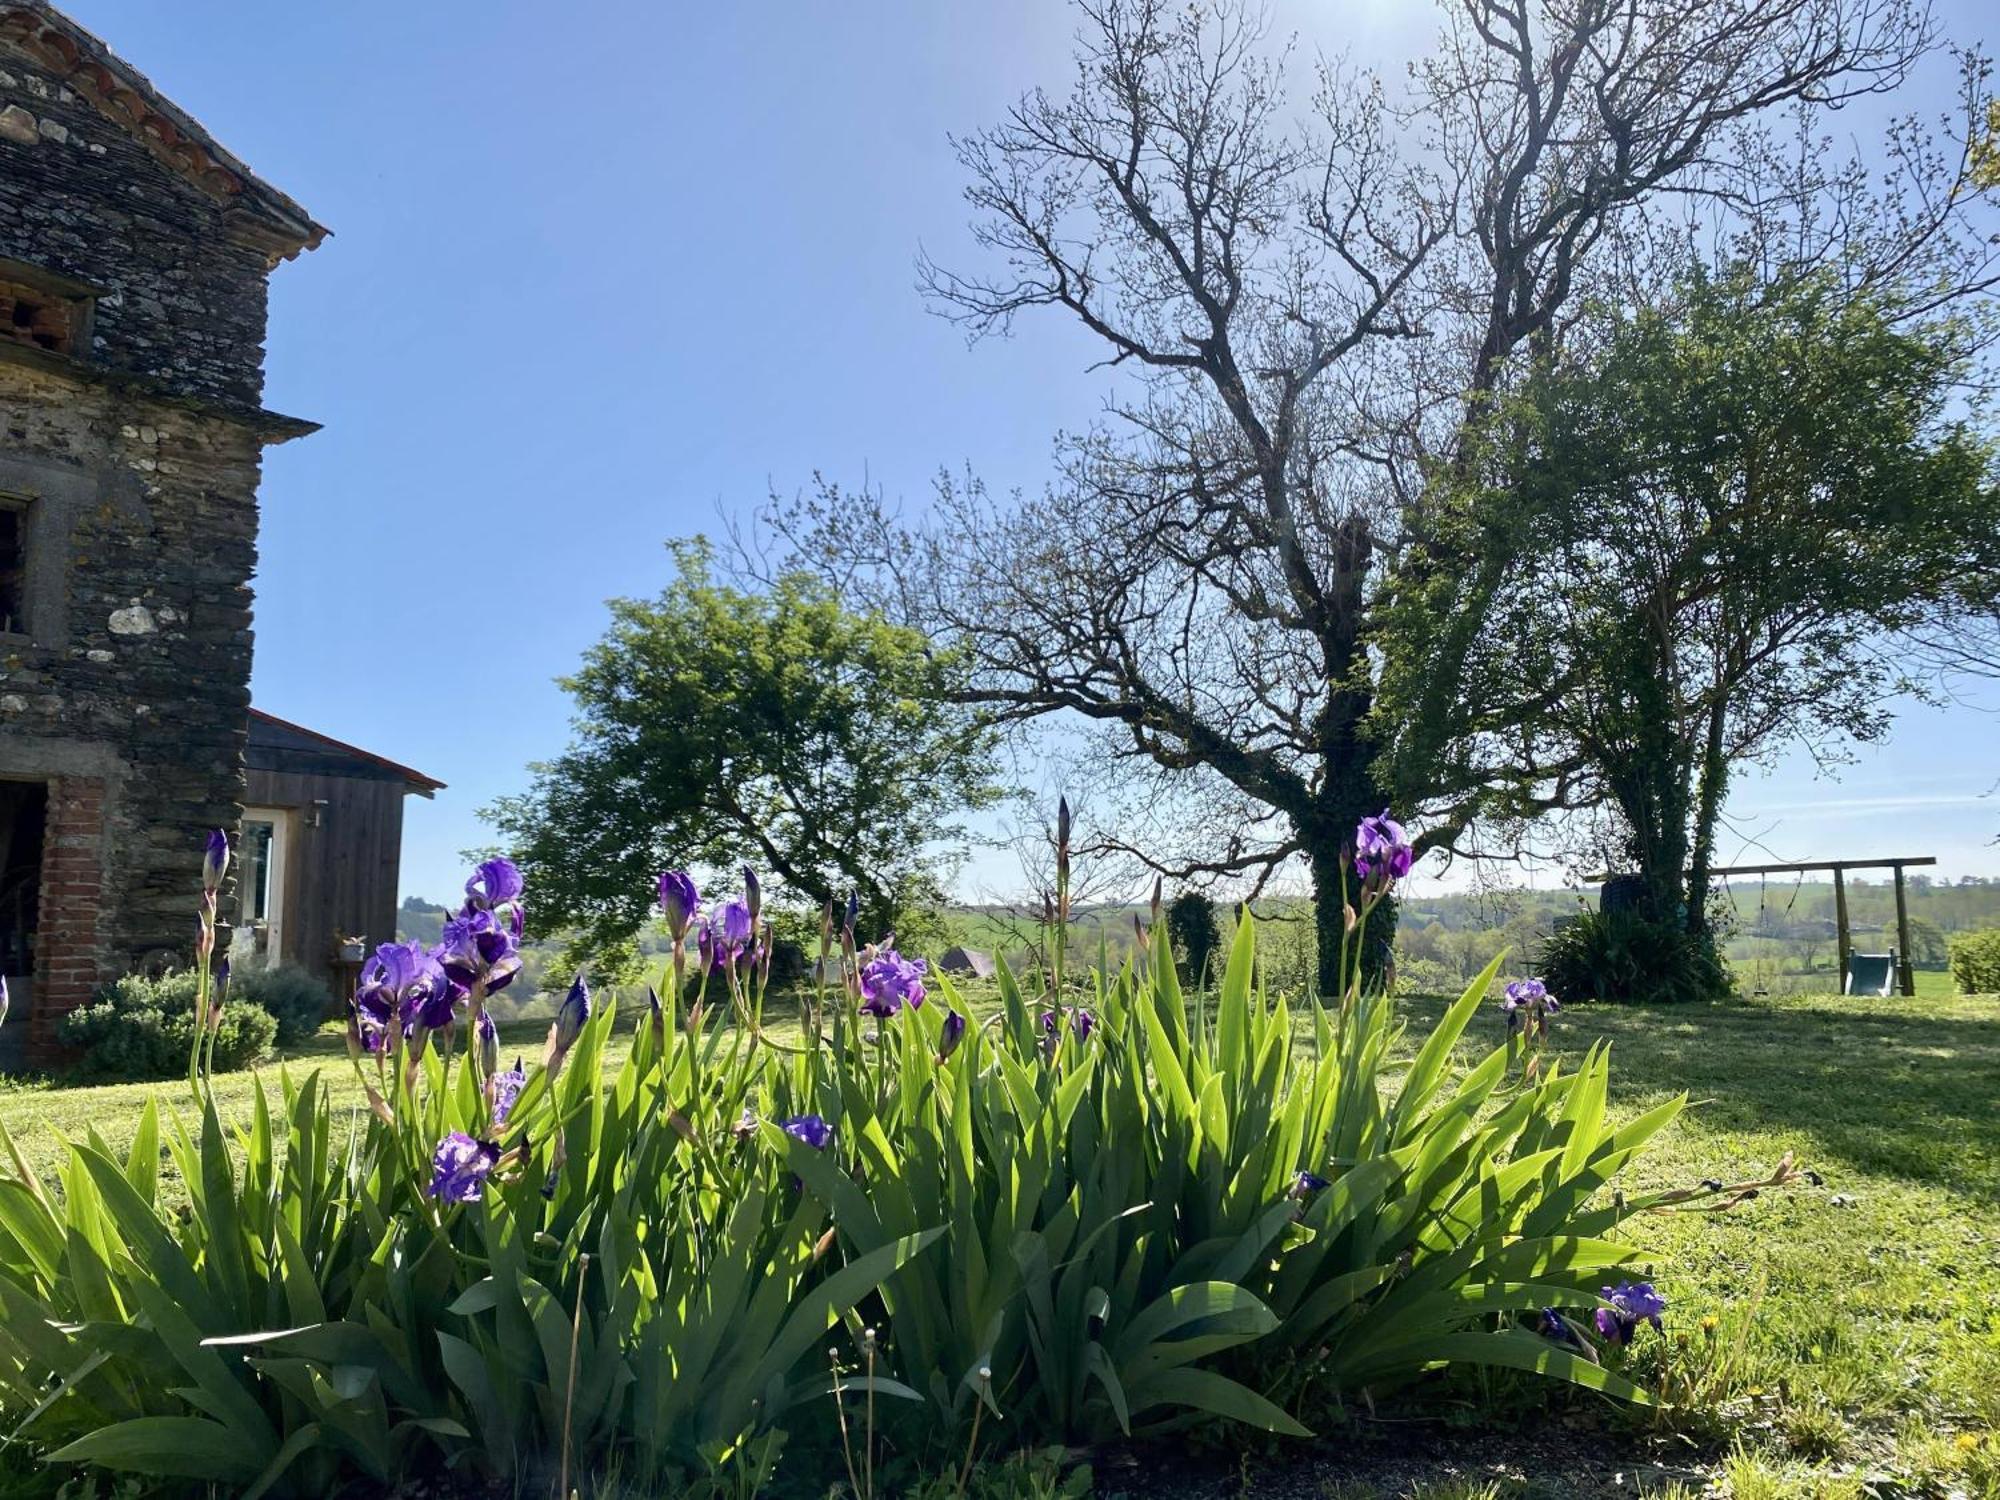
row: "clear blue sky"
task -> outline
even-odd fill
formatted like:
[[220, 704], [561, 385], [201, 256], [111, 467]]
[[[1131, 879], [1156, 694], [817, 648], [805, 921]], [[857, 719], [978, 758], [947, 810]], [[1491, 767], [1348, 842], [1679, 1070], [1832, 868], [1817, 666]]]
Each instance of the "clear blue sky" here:
[[[457, 888], [461, 850], [487, 837], [475, 812], [566, 740], [566, 701], [551, 683], [601, 631], [607, 596], [656, 592], [666, 572], [661, 544], [825, 472], [917, 497], [938, 465], [970, 464], [997, 486], [1038, 484], [1054, 430], [1089, 418], [1102, 396], [1088, 345], [1053, 321], [975, 350], [919, 306], [911, 264], [919, 246], [960, 257], [969, 251], [947, 133], [988, 123], [1026, 86], [1065, 84], [1071, 18], [1057, 1], [676, 4], [348, 0], [318, 8], [222, 0], [60, 0], [245, 160], [334, 229], [332, 240], [273, 276], [267, 404], [326, 424], [323, 433], [271, 451], [265, 475], [254, 691], [260, 706], [417, 766], [451, 784], [434, 803], [409, 802], [403, 891], [443, 898]], [[1892, 740], [1831, 783], [1793, 760], [1731, 800], [1736, 823], [1774, 857], [1936, 852], [1948, 874], [2000, 872], [2000, 720], [1976, 708], [1912, 709]], [[1399, 60], [1422, 47], [1433, 13], [1413, 0], [1278, 0], [1275, 23], [1362, 60]], [[1940, 11], [1955, 36], [1976, 36], [1979, 0], [1954, 0]]]

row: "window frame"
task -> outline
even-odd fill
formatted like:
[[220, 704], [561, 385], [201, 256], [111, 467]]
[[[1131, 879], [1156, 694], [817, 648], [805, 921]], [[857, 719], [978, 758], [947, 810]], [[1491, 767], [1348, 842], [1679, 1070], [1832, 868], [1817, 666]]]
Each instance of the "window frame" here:
[[32, 497], [0, 490], [0, 511], [15, 517], [21, 558], [16, 612], [10, 629], [5, 615], [0, 613], [0, 641], [33, 642], [35, 622], [34, 612], [36, 556], [35, 525], [36, 500]]
[[93, 345], [94, 319], [102, 288], [31, 263], [0, 256], [0, 280], [38, 291], [54, 301], [67, 304], [69, 333], [67, 350], [54, 351], [10, 337], [0, 337], [0, 349], [29, 351], [43, 358], [88, 362]]
[[260, 953], [252, 941], [243, 953], [231, 955], [239, 963], [259, 962], [274, 968], [283, 965], [289, 914], [287, 895], [294, 843], [295, 809], [258, 805], [245, 805], [239, 825], [238, 840], [239, 850], [252, 823], [271, 827], [270, 843], [256, 862], [265, 910], [261, 918], [251, 919], [246, 908], [253, 903], [243, 881], [239, 880], [236, 924], [239, 941], [242, 934], [263, 927], [263, 947]]

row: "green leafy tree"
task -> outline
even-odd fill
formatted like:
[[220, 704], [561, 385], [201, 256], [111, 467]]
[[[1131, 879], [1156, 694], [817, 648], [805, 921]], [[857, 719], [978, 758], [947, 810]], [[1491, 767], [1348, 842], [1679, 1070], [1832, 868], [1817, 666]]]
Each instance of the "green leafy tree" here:
[[1529, 756], [1571, 766], [1560, 800], [1612, 809], [1617, 832], [1609, 853], [1645, 878], [1639, 906], [1651, 919], [1705, 934], [1716, 828], [1731, 776], [1742, 765], [1803, 741], [1825, 760], [1886, 730], [1891, 700], [1909, 685], [1895, 657], [1895, 637], [1948, 609], [1970, 579], [2000, 574], [2000, 503], [1990, 446], [1963, 421], [1957, 397], [1967, 335], [1957, 323], [1899, 321], [1878, 301], [1822, 274], [1765, 281], [1745, 269], [1691, 273], [1654, 306], [1610, 318], [1596, 347], [1542, 370], [1495, 415], [1468, 518], [1512, 554], [1530, 559], [1484, 621], [1489, 647], [1546, 690], [1540, 714], [1520, 731]]
[[572, 947], [604, 964], [631, 953], [634, 936], [650, 918], [653, 877], [670, 866], [729, 872], [746, 862], [783, 885], [776, 893], [816, 905], [858, 892], [863, 932], [877, 935], [942, 900], [936, 872], [965, 834], [957, 816], [992, 800], [992, 737], [974, 711], [953, 703], [960, 666], [916, 631], [846, 608], [830, 584], [804, 573], [788, 573], [757, 592], [718, 583], [708, 543], [670, 543], [677, 575], [656, 600], [612, 600], [612, 626], [563, 685], [575, 702], [574, 742], [555, 760], [535, 767], [532, 787], [489, 810], [530, 881], [538, 929], [572, 934]]
[[[1478, 418], [1569, 330], [1593, 289], [1648, 278], [1646, 244], [1689, 203], [1738, 206], [1728, 230], [1838, 254], [1859, 276], [1932, 264], [1927, 240], [1958, 232], [1949, 165], [1884, 190], [1892, 205], [1864, 210], [1851, 180], [1766, 140], [1761, 122], [1795, 113], [1804, 132], [1844, 98], [1893, 90], [1930, 46], [1920, 11], [1853, 1], [1547, 5], [1474, 0], [1440, 6], [1441, 32], [1398, 84], [1329, 65], [1311, 101], [1286, 96], [1287, 66], [1254, 4], [1097, 0], [1082, 5], [1070, 88], [1034, 91], [957, 143], [976, 252], [921, 266], [932, 307], [980, 337], [1046, 318], [1076, 329], [1112, 376], [1101, 411], [1061, 436], [1046, 489], [1008, 498], [947, 478], [906, 537], [849, 491], [774, 506], [802, 556], [869, 582], [897, 613], [969, 651], [968, 690], [1010, 722], [1079, 736], [1098, 805], [1120, 804], [1112, 843], [1170, 879], [1227, 880], [1255, 897], [1285, 872], [1311, 875], [1321, 993], [1333, 993], [1351, 871], [1340, 860], [1359, 820], [1392, 800], [1428, 849], [1479, 853], [1475, 823], [1542, 812], [1494, 720], [1533, 713], [1539, 694], [1481, 652], [1484, 602], [1513, 562], [1436, 545], [1431, 478], [1459, 474]], [[1377, 604], [1413, 578], [1435, 581], [1459, 606], [1427, 639], [1429, 693], [1402, 718], [1374, 711], [1388, 640]], [[1863, 245], [1854, 223], [1907, 229]], [[1932, 166], [1920, 140], [1898, 161]]]
[[1909, 923], [1911, 952], [1906, 956], [1913, 966], [1928, 968], [1943, 968], [1947, 962], [1949, 954], [1948, 938], [1936, 922], [1921, 916], [1913, 916]]

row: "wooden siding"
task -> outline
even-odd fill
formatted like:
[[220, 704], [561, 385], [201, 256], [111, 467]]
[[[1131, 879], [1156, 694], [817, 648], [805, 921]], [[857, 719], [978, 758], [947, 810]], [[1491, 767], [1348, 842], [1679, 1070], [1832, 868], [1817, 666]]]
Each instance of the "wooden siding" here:
[[319, 973], [341, 995], [351, 976], [337, 967], [339, 938], [364, 938], [369, 947], [394, 940], [405, 781], [318, 772], [261, 769], [253, 765], [247, 771], [246, 805], [294, 810], [284, 898], [285, 924], [279, 960]]

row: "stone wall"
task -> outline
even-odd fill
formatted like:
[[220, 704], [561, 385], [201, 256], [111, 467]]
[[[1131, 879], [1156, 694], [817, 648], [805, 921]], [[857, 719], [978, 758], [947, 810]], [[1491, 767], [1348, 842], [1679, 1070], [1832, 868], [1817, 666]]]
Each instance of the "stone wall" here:
[[[190, 952], [204, 830], [238, 823], [252, 647], [251, 611], [261, 439], [236, 420], [190, 412], [132, 392], [0, 362], [0, 492], [32, 496], [29, 572], [35, 574], [59, 540], [69, 562], [60, 601], [31, 592], [30, 637], [0, 637], [0, 775], [49, 781], [51, 826], [41, 919], [43, 985], [36, 1000], [33, 1043], [52, 1041], [52, 1022], [99, 978]], [[96, 891], [85, 861], [67, 850], [96, 850]]]
[[45, 34], [46, 11], [22, 20], [17, 7], [0, 36], [0, 287], [12, 312], [0, 334], [0, 495], [26, 507], [26, 630], [0, 635], [0, 778], [41, 782], [48, 795], [29, 1057], [53, 1060], [57, 1018], [118, 972], [191, 958], [203, 834], [240, 822], [252, 648], [250, 584], [256, 561], [257, 491], [263, 443], [312, 429], [260, 409], [267, 277], [272, 262], [325, 233], [270, 189], [195, 170], [199, 128], [132, 75], [114, 77], [95, 38]]
[[100, 287], [89, 359], [102, 368], [149, 376], [182, 393], [254, 408], [261, 401], [268, 251], [237, 241], [226, 232], [219, 202], [167, 169], [130, 133], [15, 48], [0, 44], [0, 255]]

